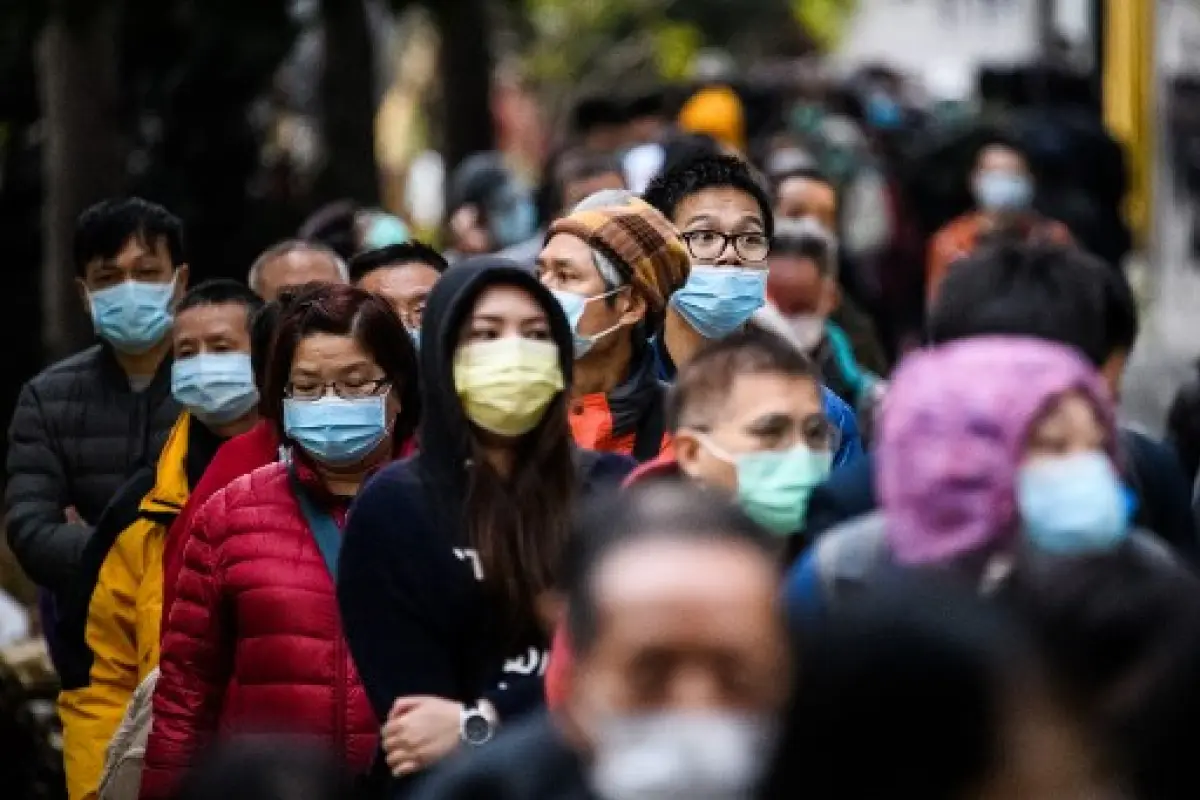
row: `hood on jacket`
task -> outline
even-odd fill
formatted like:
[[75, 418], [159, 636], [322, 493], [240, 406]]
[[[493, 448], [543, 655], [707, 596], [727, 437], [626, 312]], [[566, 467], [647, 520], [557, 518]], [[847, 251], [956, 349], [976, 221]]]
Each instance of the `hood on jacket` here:
[[461, 326], [479, 295], [487, 288], [498, 285], [514, 286], [526, 291], [547, 314], [553, 340], [558, 347], [560, 368], [568, 391], [572, 381], [573, 353], [572, 330], [559, 304], [551, 292], [527, 269], [512, 261], [494, 256], [481, 256], [461, 261], [445, 272], [435, 285], [427, 301], [422, 323], [420, 357], [422, 416], [418, 426], [418, 437], [423, 466], [438, 483], [452, 490], [461, 488], [464, 464], [471, 457], [470, 428], [454, 385], [453, 364]]
[[1094, 369], [1072, 350], [1043, 341], [1013, 337], [983, 337], [950, 344], [913, 355], [901, 365], [883, 403], [876, 466], [879, 500], [888, 521], [889, 543], [897, 562], [909, 564], [939, 563], [1005, 546], [1018, 531], [1015, 491], [1016, 474], [1031, 428], [1056, 398], [1069, 391], [1079, 391], [1092, 402], [1107, 434], [1114, 463], [1117, 434], [1111, 400]]

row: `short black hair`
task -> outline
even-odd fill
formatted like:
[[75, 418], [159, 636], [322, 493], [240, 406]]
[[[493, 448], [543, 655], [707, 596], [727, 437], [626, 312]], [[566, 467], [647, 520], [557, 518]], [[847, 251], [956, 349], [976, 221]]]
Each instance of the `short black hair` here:
[[667, 116], [666, 92], [660, 88], [653, 88], [631, 95], [625, 105], [625, 116], [627, 120], [632, 120], [645, 117], [663, 117]]
[[607, 153], [596, 153], [580, 149], [576, 149], [564, 153], [557, 164], [555, 176], [561, 190], [568, 182], [586, 180], [603, 175], [614, 174], [620, 175], [624, 179], [623, 165], [617, 157]]
[[577, 102], [573, 109], [571, 116], [571, 129], [576, 136], [583, 136], [598, 128], [618, 126], [628, 121], [627, 111], [617, 101], [603, 96], [585, 97]]
[[773, 233], [774, 224], [771, 198], [762, 181], [749, 163], [738, 157], [722, 154], [710, 156], [699, 156], [663, 173], [651, 181], [644, 194], [643, 199], [673, 221], [678, 206], [684, 199], [702, 190], [713, 188], [732, 188], [745, 192], [754, 198], [763, 216], [765, 233], [770, 237]]
[[263, 305], [263, 300], [247, 286], [235, 280], [223, 278], [205, 281], [190, 289], [185, 293], [176, 308], [176, 314], [198, 307], [227, 304], [239, 304], [246, 307], [249, 318], [256, 314]]
[[982, 335], [1011, 335], [1032, 337], [1074, 347], [1098, 368], [1112, 355], [1107, 320], [1109, 297], [1108, 265], [1074, 247], [1039, 243], [1002, 243], [980, 250], [954, 264], [940, 287], [929, 316], [928, 333], [934, 345]]
[[349, 270], [351, 282], [356, 283], [377, 269], [405, 264], [418, 263], [428, 266], [439, 273], [444, 273], [449, 267], [445, 258], [432, 246], [416, 240], [390, 245], [360, 253], [349, 261]]
[[709, 135], [697, 133], [685, 133], [677, 132], [666, 140], [663, 146], [664, 156], [660, 175], [671, 172], [679, 167], [696, 159], [720, 156], [722, 152], [720, 145]]
[[162, 206], [138, 197], [106, 199], [86, 209], [77, 220], [73, 244], [73, 258], [77, 274], [82, 277], [86, 274], [87, 265], [95, 258], [114, 258], [129, 240], [134, 237], [151, 246], [160, 241], [165, 243], [173, 266], [178, 267], [186, 263], [183, 223], [181, 219]]
[[811, 359], [785, 339], [756, 325], [748, 325], [724, 339], [711, 342], [679, 370], [675, 382], [669, 391], [666, 403], [666, 417], [669, 431], [677, 431], [682, 424], [689, 423], [692, 409], [703, 406], [710, 407], [729, 394], [737, 377], [744, 375], [772, 373], [819, 382], [818, 370]]
[[597, 607], [593, 584], [595, 575], [610, 556], [627, 544], [658, 539], [689, 541], [726, 541], [760, 552], [766, 560], [778, 562], [778, 541], [751, 519], [733, 502], [682, 481], [653, 483], [622, 492], [619, 499], [613, 494], [593, 497], [576, 517], [572, 533], [565, 546], [561, 578], [567, 601], [567, 628], [575, 652], [584, 652], [594, 644], [598, 628]]
[[1137, 303], [1130, 283], [1124, 271], [1105, 264], [1105, 307], [1106, 330], [1108, 343], [1107, 350], [1110, 357], [1117, 353], [1128, 353], [1132, 351], [1139, 335], [1139, 325]]

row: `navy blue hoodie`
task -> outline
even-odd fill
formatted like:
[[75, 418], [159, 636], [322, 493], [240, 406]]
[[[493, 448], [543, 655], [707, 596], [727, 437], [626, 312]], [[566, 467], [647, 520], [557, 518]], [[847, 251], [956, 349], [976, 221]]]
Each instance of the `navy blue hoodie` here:
[[[369, 698], [382, 724], [396, 698], [421, 695], [441, 697], [469, 704], [487, 698], [506, 723], [543, 705], [543, 677], [549, 638], [540, 630], [513, 636], [483, 591], [477, 558], [467, 539], [464, 507], [471, 460], [470, 429], [453, 384], [453, 357], [462, 323], [484, 289], [501, 283], [524, 288], [547, 312], [565, 381], [569, 387], [573, 362], [572, 331], [555, 298], [528, 271], [502, 259], [485, 257], [458, 263], [439, 280], [426, 304], [421, 341], [422, 418], [419, 428], [419, 455], [384, 469], [362, 489], [351, 510], [340, 555], [338, 594], [346, 637]], [[635, 464], [624, 456], [574, 451], [581, 495], [619, 483]], [[396, 782], [397, 793], [403, 797], [414, 782]], [[571, 436], [565, 424], [561, 435]]]

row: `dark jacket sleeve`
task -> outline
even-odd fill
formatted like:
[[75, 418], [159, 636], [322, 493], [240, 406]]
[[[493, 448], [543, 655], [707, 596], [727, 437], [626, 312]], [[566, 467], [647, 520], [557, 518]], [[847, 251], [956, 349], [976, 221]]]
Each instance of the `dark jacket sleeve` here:
[[449, 611], [441, 587], [448, 578], [437, 566], [447, 557], [435, 550], [435, 544], [447, 547], [424, 512], [423, 503], [407, 502], [417, 489], [386, 471], [364, 486], [350, 511], [339, 559], [338, 598], [346, 639], [377, 718], [384, 721], [397, 697], [423, 695], [460, 699], [459, 673]]
[[1167, 437], [1179, 456], [1186, 478], [1193, 481], [1200, 470], [1200, 378], [1195, 377], [1179, 390], [1173, 401], [1168, 414], [1167, 425]]
[[21, 391], [10, 428], [7, 464], [8, 481], [6, 495], [8, 541], [17, 559], [30, 578], [40, 585], [56, 592], [67, 590], [91, 532], [90, 526], [65, 522], [64, 510], [69, 503], [66, 471], [58, 453], [49, 440], [43, 406], [33, 385], [27, 383]]
[[1179, 552], [1188, 563], [1195, 564], [1200, 560], [1200, 554], [1191, 507], [1191, 485], [1187, 479], [1173, 449], [1164, 444], [1136, 431], [1124, 431], [1122, 438], [1127, 450], [1139, 500], [1139, 506], [1135, 519], [1138, 525], [1156, 534]]
[[806, 516], [805, 538], [810, 544], [831, 528], [844, 522], [872, 511], [877, 505], [874, 492], [873, 473], [873, 458], [871, 453], [843, 467], [837, 468], [826, 482], [815, 488], [810, 498]]

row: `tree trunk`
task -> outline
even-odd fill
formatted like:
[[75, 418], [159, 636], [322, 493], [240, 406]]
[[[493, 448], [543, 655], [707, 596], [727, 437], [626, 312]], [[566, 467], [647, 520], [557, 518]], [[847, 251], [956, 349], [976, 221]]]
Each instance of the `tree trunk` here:
[[365, 0], [322, 0], [321, 6], [324, 31], [323, 68], [321, 83], [322, 125], [326, 159], [320, 183], [320, 191], [327, 199], [348, 198], [366, 206], [379, 203], [380, 191], [374, 132], [376, 109], [373, 47]]
[[436, 0], [430, 5], [440, 34], [439, 62], [442, 85], [443, 120], [445, 133], [443, 155], [450, 171], [472, 153], [494, 148], [494, 133], [490, 96], [492, 67], [487, 6], [486, 0]]
[[89, 205], [121, 191], [124, 173], [118, 109], [118, 10], [113, 3], [103, 3], [84, 24], [71, 25], [59, 14], [52, 14], [43, 31], [38, 46], [38, 77], [46, 134], [44, 153], [43, 259], [41, 282], [43, 348], [47, 357], [56, 358], [76, 350], [91, 338], [90, 322], [81, 310], [74, 280], [76, 274], [72, 254], [73, 233], [77, 218]]

